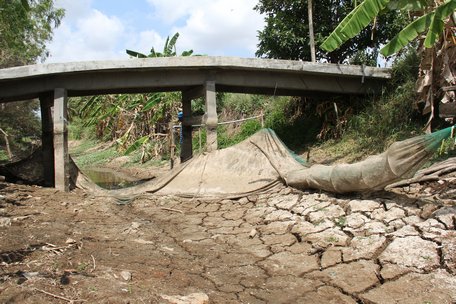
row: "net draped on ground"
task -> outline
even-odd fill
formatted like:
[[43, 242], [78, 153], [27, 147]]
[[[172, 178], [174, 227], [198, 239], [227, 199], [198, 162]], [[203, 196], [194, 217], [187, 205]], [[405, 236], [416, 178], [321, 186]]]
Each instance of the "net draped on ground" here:
[[219, 197], [233, 198], [246, 196], [263, 192], [282, 183], [296, 188], [303, 189], [313, 188], [337, 193], [381, 190], [387, 185], [412, 176], [429, 158], [440, 146], [443, 139], [453, 136], [453, 127], [433, 133], [419, 136], [392, 144], [384, 153], [370, 157], [363, 161], [352, 164], [342, 164], [331, 166], [317, 165], [309, 166], [287, 148], [271, 129], [263, 129], [244, 141], [232, 147], [198, 155], [177, 167], [164, 176], [133, 187], [117, 190], [103, 190], [92, 183], [81, 173], [77, 174], [76, 186], [103, 195], [107, 195], [122, 199], [129, 199], [144, 193], [155, 193], [161, 195], [174, 195], [186, 197]]

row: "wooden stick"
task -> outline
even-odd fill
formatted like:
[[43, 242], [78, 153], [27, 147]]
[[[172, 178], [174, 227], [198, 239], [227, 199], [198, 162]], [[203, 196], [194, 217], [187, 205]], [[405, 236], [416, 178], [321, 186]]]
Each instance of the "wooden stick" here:
[[95, 271], [96, 268], [96, 264], [95, 259], [93, 255], [91, 255], [91, 257], [93, 261], [93, 265], [92, 272]]
[[169, 208], [163, 207], [161, 207], [161, 209], [169, 211], [178, 212], [182, 214], [184, 213], [183, 211], [176, 209]]
[[57, 295], [53, 294], [43, 290], [36, 288], [34, 289], [36, 290], [52, 297], [60, 299], [66, 301], [70, 303], [79, 302], [85, 302], [85, 300], [74, 300], [70, 299]]

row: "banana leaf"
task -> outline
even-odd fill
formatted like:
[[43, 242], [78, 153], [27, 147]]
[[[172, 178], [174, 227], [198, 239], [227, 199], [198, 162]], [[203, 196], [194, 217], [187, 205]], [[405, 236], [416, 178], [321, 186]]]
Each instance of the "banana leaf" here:
[[126, 52], [129, 55], [136, 58], [147, 58], [147, 56], [141, 53], [127, 49]]
[[401, 31], [389, 42], [379, 51], [384, 57], [390, 56], [398, 52], [410, 42], [416, 38], [422, 33], [430, 26], [431, 22], [434, 12], [432, 12], [419, 18], [414, 21], [407, 26]]
[[124, 153], [124, 155], [128, 155], [133, 152], [140, 148], [143, 145], [149, 141], [149, 136], [147, 135], [138, 139], [131, 145], [130, 145]]
[[158, 52], [157, 53], [153, 47], [152, 47], [150, 51], [150, 54], [146, 57], [152, 58], [159, 57], [163, 57], [162, 53]]
[[456, 10], [456, 0], [451, 0], [445, 2], [445, 3], [436, 8], [435, 12], [432, 19], [429, 29], [424, 42], [424, 46], [427, 48], [431, 47], [436, 43], [443, 31], [445, 22], [443, 21]]
[[336, 28], [325, 40], [320, 47], [329, 52], [333, 51], [339, 47], [348, 40], [352, 38], [362, 31], [378, 14], [381, 11], [386, 7], [390, 0], [365, 0], [360, 4], [346, 16]]
[[398, 10], [417, 11], [422, 11], [426, 9], [428, 5], [426, 1], [427, 0], [394, 0], [396, 1], [391, 1], [388, 5], [388, 9], [393, 10]]
[[86, 102], [82, 108], [81, 107], [80, 113], [85, 116], [92, 108], [92, 107], [97, 105], [97, 102], [99, 98], [99, 96], [93, 96]]
[[187, 56], [191, 56], [193, 54], [193, 50], [189, 50], [187, 51], [183, 51], [181, 55], [182, 56], [186, 57]]
[[162, 98], [162, 94], [158, 94], [158, 93], [153, 95], [151, 100], [146, 104], [142, 110], [142, 112], [145, 112], [149, 110], [159, 103], [160, 102]]
[[175, 56], [175, 52], [173, 52], [173, 48], [174, 50], [179, 36], [179, 35], [178, 31], [171, 39], [169, 39], [169, 35], [165, 44], [164, 52], [164, 56]]

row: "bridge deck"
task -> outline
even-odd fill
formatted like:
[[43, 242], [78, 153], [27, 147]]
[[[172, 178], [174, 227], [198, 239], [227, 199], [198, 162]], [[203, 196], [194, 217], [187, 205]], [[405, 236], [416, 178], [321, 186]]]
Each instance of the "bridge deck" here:
[[65, 88], [68, 92], [68, 96], [79, 96], [112, 93], [133, 93], [167, 91], [184, 91], [202, 85], [209, 80], [214, 81], [218, 92], [253, 93], [275, 95], [343, 94], [364, 94], [379, 91], [384, 81], [390, 77], [390, 70], [386, 69], [369, 67], [270, 59], [196, 56], [192, 57], [178, 57], [139, 59], [132, 59], [120, 61], [99, 61], [32, 65], [5, 69], [0, 69], [0, 102], [5, 102], [39, 97], [43, 93], [50, 92], [57, 88]]

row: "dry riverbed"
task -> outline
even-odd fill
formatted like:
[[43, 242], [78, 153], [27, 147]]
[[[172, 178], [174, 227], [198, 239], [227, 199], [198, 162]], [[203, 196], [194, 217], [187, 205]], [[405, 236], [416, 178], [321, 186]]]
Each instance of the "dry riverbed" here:
[[313, 191], [305, 192], [283, 187], [266, 194], [234, 200], [203, 201], [173, 197], [143, 197], [125, 205], [111, 204], [106, 198], [94, 197], [78, 190], [65, 194], [50, 188], [0, 183], [0, 302], [7, 303], [308, 303], [456, 303], [456, 206], [385, 192], [367, 196], [337, 196]]

